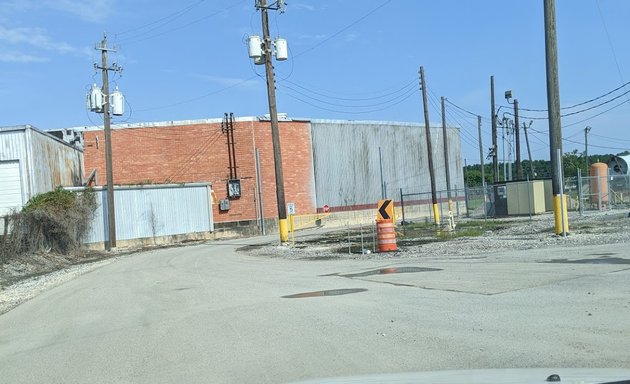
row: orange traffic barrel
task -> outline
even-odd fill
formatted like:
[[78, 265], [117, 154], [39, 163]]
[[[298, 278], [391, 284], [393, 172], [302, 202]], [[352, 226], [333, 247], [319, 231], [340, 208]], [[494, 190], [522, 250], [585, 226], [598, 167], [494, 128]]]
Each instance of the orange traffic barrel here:
[[396, 238], [395, 229], [393, 221], [377, 221], [377, 239], [379, 253], [380, 252], [397, 251]]

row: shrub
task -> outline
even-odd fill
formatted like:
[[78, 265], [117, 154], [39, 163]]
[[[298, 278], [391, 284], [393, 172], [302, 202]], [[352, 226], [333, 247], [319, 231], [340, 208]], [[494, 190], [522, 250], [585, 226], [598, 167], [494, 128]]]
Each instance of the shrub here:
[[89, 231], [96, 205], [96, 200], [93, 191], [89, 190], [82, 192], [72, 192], [59, 187], [53, 191], [38, 195], [29, 200], [21, 212], [14, 212], [8, 215], [6, 220], [8, 233], [0, 243], [0, 255], [4, 263], [10, 257], [39, 252], [54, 252], [64, 254], [68, 254], [76, 251], [80, 248], [82, 239]]

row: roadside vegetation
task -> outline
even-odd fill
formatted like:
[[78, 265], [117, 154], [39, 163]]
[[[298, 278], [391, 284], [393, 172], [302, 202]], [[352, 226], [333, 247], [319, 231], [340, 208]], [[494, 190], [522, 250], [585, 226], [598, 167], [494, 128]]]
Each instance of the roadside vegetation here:
[[70, 254], [78, 251], [81, 246], [81, 240], [89, 231], [92, 218], [96, 208], [96, 201], [94, 193], [90, 190], [83, 192], [74, 192], [66, 190], [60, 187], [53, 191], [35, 196], [27, 203], [21, 211], [11, 213], [3, 218], [4, 228], [0, 238], [0, 263], [4, 264], [12, 258], [16, 258], [27, 254], [42, 253], [49, 253]]

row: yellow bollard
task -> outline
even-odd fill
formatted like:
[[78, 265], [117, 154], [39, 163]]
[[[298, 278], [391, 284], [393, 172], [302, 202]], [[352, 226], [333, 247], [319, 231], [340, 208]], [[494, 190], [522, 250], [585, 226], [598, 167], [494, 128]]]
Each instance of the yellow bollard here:
[[560, 195], [554, 195], [554, 209], [555, 229], [555, 233], [559, 235], [563, 234], [563, 222], [562, 218], [564, 218], [564, 230], [568, 235], [569, 231], [568, 214], [566, 200], [566, 195], [562, 195], [562, 204]]
[[435, 225], [440, 225], [440, 216], [439, 211], [438, 204], [433, 204], [433, 209], [434, 219]]
[[288, 242], [289, 238], [288, 231], [288, 224], [287, 219], [279, 219], [279, 229], [280, 239], [281, 243], [285, 243]]

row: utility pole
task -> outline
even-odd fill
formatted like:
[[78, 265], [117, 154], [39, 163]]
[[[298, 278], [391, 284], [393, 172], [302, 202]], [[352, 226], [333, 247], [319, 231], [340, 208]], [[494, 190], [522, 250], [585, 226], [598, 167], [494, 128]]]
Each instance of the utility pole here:
[[589, 175], [589, 165], [588, 146], [588, 133], [590, 132], [591, 128], [592, 127], [588, 126], [584, 128], [585, 136], [585, 154], [586, 174], [587, 178]]
[[103, 100], [104, 127], [105, 145], [105, 154], [107, 190], [107, 198], [108, 232], [109, 236], [105, 246], [108, 251], [116, 247], [116, 228], [115, 219], [114, 188], [112, 162], [111, 125], [110, 96], [108, 74], [109, 68], [107, 62], [107, 52], [115, 50], [107, 47], [107, 35], [104, 33], [101, 46], [96, 49], [101, 51], [101, 66], [97, 68], [102, 70], [102, 84]]
[[495, 183], [499, 181], [499, 175], [498, 154], [497, 131], [497, 118], [495, 110], [495, 105], [494, 82], [494, 76], [490, 76], [491, 86], [491, 107], [492, 141], [492, 146], [494, 155], [493, 158], [493, 182]]
[[279, 132], [275, 91], [275, 83], [273, 63], [272, 41], [270, 37], [268, 18], [268, 9], [276, 10], [280, 10], [284, 3], [278, 1], [271, 6], [267, 6], [267, 0], [258, 0], [255, 7], [260, 10], [262, 15], [263, 43], [268, 99], [270, 115], [275, 174], [279, 232], [281, 243], [285, 243], [289, 240], [283, 174]]
[[[529, 162], [530, 170], [530, 180], [532, 180], [535, 178], [533, 165], [531, 153], [530, 146], [528, 138], [528, 127], [524, 121], [523, 125], [526, 142], [527, 149]], [[532, 123], [531, 120], [529, 125], [530, 127]]]
[[518, 182], [523, 179], [521, 160], [520, 134], [519, 118], [518, 111], [518, 99], [514, 99], [514, 112], [515, 120], [514, 124], [515, 130], [514, 134], [515, 134], [516, 158], [515, 162], [516, 170], [516, 178]]
[[448, 147], [447, 129], [446, 125], [445, 106], [445, 101], [444, 97], [441, 97], [441, 105], [442, 123], [442, 127], [444, 150], [444, 161], [445, 167], [446, 183], [448, 202], [448, 208], [449, 212], [452, 212], [452, 197], [451, 192], [450, 171], [450, 167]]
[[481, 126], [481, 116], [477, 116], [478, 123], [478, 127], [479, 149], [480, 160], [481, 172], [482, 186], [484, 193], [484, 197], [486, 192], [485, 189], [486, 184], [485, 179], [485, 168], [484, 164], [483, 147], [482, 137]]
[[432, 150], [430, 127], [429, 119], [428, 104], [426, 85], [423, 66], [420, 66], [420, 78], [423, 101], [425, 128], [427, 147], [428, 160], [430, 179], [431, 187], [432, 205], [434, 220], [436, 226], [440, 226], [440, 218], [436, 193], [436, 186], [434, 170]]
[[558, 71], [557, 44], [555, 4], [555, 0], [543, 0], [544, 6], [545, 42], [546, 66], [547, 88], [547, 96], [549, 123], [550, 153], [552, 180], [552, 189], [554, 197], [554, 208], [555, 230], [556, 234], [561, 234], [566, 235], [569, 231], [566, 200], [563, 192], [562, 167], [562, 137], [560, 111], [560, 105]]

